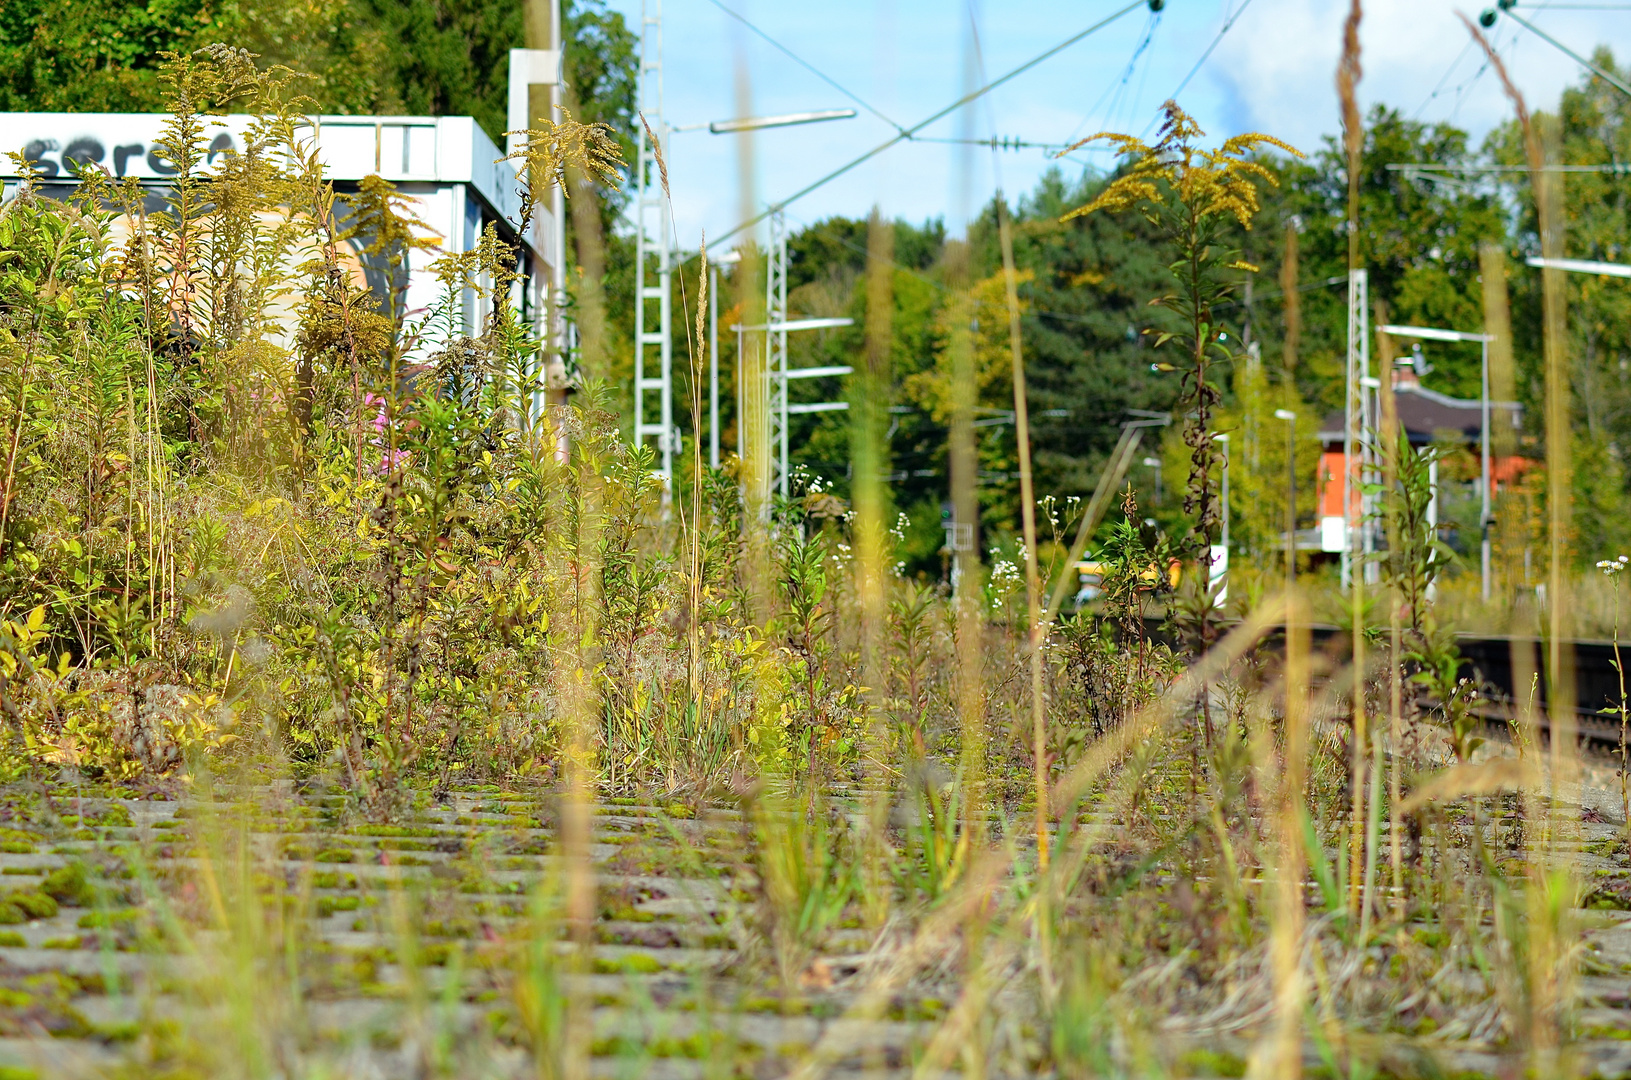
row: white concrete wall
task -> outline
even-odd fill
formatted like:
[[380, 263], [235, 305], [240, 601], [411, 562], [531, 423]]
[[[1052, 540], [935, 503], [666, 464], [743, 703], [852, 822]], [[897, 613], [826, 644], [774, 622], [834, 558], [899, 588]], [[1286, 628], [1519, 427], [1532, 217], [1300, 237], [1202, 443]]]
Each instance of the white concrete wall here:
[[[521, 202], [516, 169], [470, 117], [317, 116], [298, 131], [315, 142], [327, 177], [343, 189], [372, 174], [393, 182], [426, 226], [437, 250], [412, 252], [406, 303], [409, 322], [424, 315], [437, 300], [437, 284], [429, 269], [439, 256], [471, 250], [488, 221], [504, 222], [515, 238]], [[70, 163], [99, 164], [117, 179], [131, 176], [158, 187], [175, 171], [157, 149], [169, 116], [160, 114], [56, 113], [0, 113], [0, 154], [21, 150], [38, 182], [48, 187], [73, 181]], [[556, 275], [547, 263], [555, 228], [548, 200], [540, 200], [535, 228], [521, 238], [530, 270], [527, 293], [546, 296]], [[218, 166], [223, 153], [240, 149], [255, 118], [235, 115], [206, 121], [206, 171]], [[487, 307], [477, 296], [466, 295], [463, 305], [466, 332], [477, 332]], [[9, 199], [22, 180], [23, 172], [10, 158], [0, 158], [0, 180]], [[539, 330], [543, 313], [533, 308]]]

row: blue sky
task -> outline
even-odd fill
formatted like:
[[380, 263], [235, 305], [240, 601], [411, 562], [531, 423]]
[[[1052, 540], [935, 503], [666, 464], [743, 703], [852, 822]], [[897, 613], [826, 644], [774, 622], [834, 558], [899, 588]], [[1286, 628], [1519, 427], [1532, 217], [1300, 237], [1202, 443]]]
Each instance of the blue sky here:
[[[848, 107], [855, 104], [719, 10], [730, 8], [889, 118], [908, 128], [959, 98], [967, 85], [995, 78], [1120, 9], [1115, 0], [662, 0], [664, 118], [674, 127], [736, 117], [745, 91], [748, 116]], [[1333, 0], [1169, 0], [1158, 17], [1143, 6], [922, 133], [929, 137], [1013, 137], [1054, 145], [1104, 129], [1144, 132], [1165, 100], [1213, 47], [1178, 99], [1215, 138], [1257, 129], [1309, 150], [1338, 127], [1333, 76], [1346, 4]], [[1481, 0], [1368, 0], [1363, 32], [1365, 105], [1380, 101], [1423, 120], [1450, 120], [1479, 137], [1511, 114], [1496, 78], [1456, 18], [1457, 9], [1476, 19]], [[1057, 165], [1074, 174], [1104, 154], [1078, 154], [1060, 163], [1041, 149], [999, 151], [919, 141], [897, 146], [788, 207], [794, 225], [834, 214], [863, 216], [875, 202], [889, 215], [916, 221], [943, 215], [953, 230], [1001, 184], [1010, 192], [1027, 191], [1047, 168]], [[889, 124], [863, 111], [856, 119], [758, 132], [753, 138], [751, 201], [757, 208], [791, 193], [895, 134]], [[717, 238], [742, 220], [739, 139], [702, 130], [673, 134], [669, 161], [680, 244], [693, 249], [702, 230]], [[1521, 0], [1515, 11], [1583, 55], [1606, 43], [1620, 59], [1631, 54], [1631, 0], [1573, 0], [1574, 8]], [[1554, 108], [1561, 89], [1581, 76], [1579, 66], [1558, 50], [1503, 17], [1492, 36], [1531, 108]], [[642, 0], [609, 0], [637, 26]]]

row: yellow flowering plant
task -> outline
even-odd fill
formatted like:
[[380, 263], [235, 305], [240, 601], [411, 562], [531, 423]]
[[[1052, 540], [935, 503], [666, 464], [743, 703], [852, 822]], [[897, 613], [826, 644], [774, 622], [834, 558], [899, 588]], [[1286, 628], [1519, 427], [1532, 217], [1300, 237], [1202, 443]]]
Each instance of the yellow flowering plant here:
[[[1302, 158], [1300, 151], [1277, 139], [1261, 133], [1238, 134], [1212, 149], [1198, 143], [1205, 131], [1171, 99], [1164, 104], [1164, 119], [1154, 144], [1129, 135], [1101, 131], [1072, 145], [1064, 154], [1101, 139], [1114, 145], [1126, 163], [1121, 171], [1094, 199], [1062, 216], [1062, 223], [1097, 212], [1140, 212], [1168, 245], [1173, 257], [1168, 267], [1180, 288], [1150, 302], [1173, 313], [1184, 328], [1179, 331], [1146, 331], [1157, 348], [1179, 339], [1188, 352], [1177, 409], [1187, 416], [1183, 439], [1191, 452], [1191, 468], [1184, 504], [1185, 513], [1195, 515], [1189, 548], [1207, 568], [1212, 534], [1220, 519], [1212, 484], [1218, 452], [1210, 425], [1220, 391], [1207, 380], [1211, 364], [1236, 359], [1234, 343], [1218, 324], [1214, 311], [1240, 284], [1239, 272], [1256, 272], [1228, 242], [1235, 225], [1248, 230], [1261, 207], [1257, 186], [1279, 182], [1257, 155], [1270, 146]], [[1157, 363], [1157, 370], [1176, 370], [1178, 365]]]

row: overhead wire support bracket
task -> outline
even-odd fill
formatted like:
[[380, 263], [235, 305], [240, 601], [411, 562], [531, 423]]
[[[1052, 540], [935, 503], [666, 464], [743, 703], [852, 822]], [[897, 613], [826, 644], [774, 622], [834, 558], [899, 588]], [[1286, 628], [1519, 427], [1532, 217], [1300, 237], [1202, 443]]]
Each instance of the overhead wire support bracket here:
[[1625, 278], [1631, 278], [1631, 265], [1596, 261], [1531, 257], [1525, 260], [1527, 265], [1540, 268], [1552, 268], [1564, 271]]
[[1561, 51], [1597, 76], [1627, 95], [1631, 97], [1631, 86], [1612, 73], [1604, 70], [1588, 59], [1580, 55], [1527, 20], [1512, 12], [1517, 0], [1499, 0], [1496, 8], [1487, 9], [1480, 15], [1479, 23], [1487, 28], [1493, 25], [1498, 11]]
[[791, 204], [901, 142], [911, 140], [919, 131], [981, 97], [1140, 7], [1153, 7], [1163, 0], [1132, 0], [1132, 2], [990, 82], [964, 95], [949, 105], [792, 194], [772, 204], [765, 210], [721, 235], [714, 243], [720, 243], [782, 211]]

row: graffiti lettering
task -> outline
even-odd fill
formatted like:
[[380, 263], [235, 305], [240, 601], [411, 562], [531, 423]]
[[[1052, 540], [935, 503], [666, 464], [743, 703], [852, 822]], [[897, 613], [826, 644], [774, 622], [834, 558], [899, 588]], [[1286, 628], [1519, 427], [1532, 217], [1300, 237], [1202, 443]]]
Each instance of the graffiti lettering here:
[[46, 139], [30, 141], [23, 149], [23, 157], [37, 177], [55, 177], [59, 171], [57, 163], [43, 156], [60, 148], [56, 140]]
[[[90, 164], [106, 165], [110, 156], [106, 135], [77, 134], [64, 144], [56, 138], [34, 138], [24, 144], [22, 154], [28, 168], [35, 176], [43, 179], [76, 174]], [[111, 149], [112, 172], [119, 179], [134, 171], [138, 175], [165, 177], [177, 175], [178, 169], [160, 149], [156, 142], [113, 143]], [[214, 166], [218, 159], [237, 150], [236, 138], [230, 132], [219, 132], [213, 136], [203, 157], [206, 166]]]
[[116, 146], [114, 152], [115, 173], [117, 177], [123, 178], [126, 173], [128, 160], [133, 156], [140, 156], [144, 150], [143, 144], [139, 143]]
[[88, 136], [80, 136], [69, 143], [61, 155], [64, 165], [71, 163], [73, 171], [77, 172], [92, 163], [100, 163], [105, 155], [105, 148], [99, 140]]
[[156, 146], [149, 150], [146, 156], [146, 161], [148, 168], [158, 175], [165, 176], [174, 175], [179, 171], [159, 154], [158, 148]]

